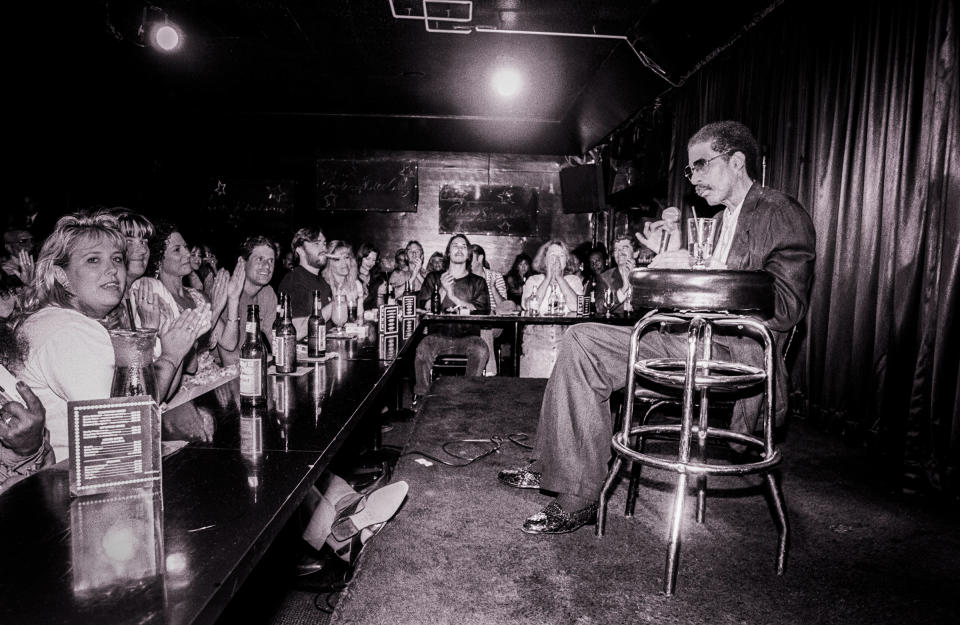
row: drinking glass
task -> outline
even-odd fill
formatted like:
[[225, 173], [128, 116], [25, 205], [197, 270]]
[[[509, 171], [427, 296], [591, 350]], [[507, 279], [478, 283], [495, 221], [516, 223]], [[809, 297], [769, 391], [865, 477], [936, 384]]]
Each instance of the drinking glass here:
[[690, 267], [698, 269], [705, 268], [713, 253], [715, 232], [717, 220], [713, 218], [687, 218], [688, 249], [690, 256]]
[[335, 295], [332, 308], [331, 319], [337, 329], [337, 333], [342, 335], [344, 331], [344, 327], [348, 319], [348, 305], [346, 295], [342, 293]]

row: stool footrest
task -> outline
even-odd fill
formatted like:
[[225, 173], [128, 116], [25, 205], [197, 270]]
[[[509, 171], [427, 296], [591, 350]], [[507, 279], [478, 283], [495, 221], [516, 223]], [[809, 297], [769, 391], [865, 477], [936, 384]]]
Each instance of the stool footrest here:
[[[753, 386], [765, 380], [766, 374], [763, 369], [741, 363], [715, 360], [698, 360], [694, 382], [695, 389], [710, 388], [729, 390], [742, 390]], [[659, 384], [675, 387], [684, 387], [686, 361], [677, 358], [644, 359], [636, 363], [634, 369], [635, 373]]]
[[[630, 440], [635, 435], [664, 434], [680, 434], [682, 426], [678, 424], [665, 424], [663, 425], [642, 425], [631, 428], [628, 436], [624, 437], [623, 431], [616, 433], [612, 440], [613, 448], [620, 454], [642, 464], [678, 473], [697, 475], [743, 475], [769, 472], [781, 462], [782, 457], [780, 451], [776, 449], [766, 457], [756, 462], [725, 465], [696, 462], [681, 462], [656, 456], [639, 451], [632, 446]], [[764, 442], [755, 437], [723, 429], [707, 428], [707, 436], [728, 440], [765, 450]], [[694, 427], [692, 433], [698, 433], [699, 428]]]

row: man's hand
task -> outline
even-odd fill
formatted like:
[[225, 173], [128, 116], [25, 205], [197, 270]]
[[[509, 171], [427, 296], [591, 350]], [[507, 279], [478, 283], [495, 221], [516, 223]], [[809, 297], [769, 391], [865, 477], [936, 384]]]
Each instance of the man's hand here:
[[28, 456], [36, 452], [43, 442], [43, 433], [45, 421], [45, 410], [41, 402], [27, 385], [21, 382], [17, 382], [17, 390], [25, 401], [26, 405], [14, 401], [8, 402], [0, 408], [0, 442], [17, 454], [23, 456]]
[[25, 285], [28, 285], [32, 283], [35, 276], [35, 261], [26, 250], [20, 250], [18, 253], [18, 260], [20, 267], [20, 275], [18, 276]]
[[227, 294], [229, 299], [236, 299], [238, 300], [243, 291], [246, 276], [245, 273], [245, 267], [246, 261], [241, 257], [239, 257], [236, 266], [230, 278], [228, 285]]

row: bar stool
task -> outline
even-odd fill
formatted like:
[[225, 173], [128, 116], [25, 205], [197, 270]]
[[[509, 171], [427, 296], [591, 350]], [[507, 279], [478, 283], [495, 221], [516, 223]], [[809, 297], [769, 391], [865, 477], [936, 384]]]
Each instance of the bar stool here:
[[[696, 477], [697, 497], [696, 519], [701, 524], [705, 518], [706, 479], [711, 475], [739, 476], [763, 473], [770, 490], [773, 512], [778, 522], [777, 575], [784, 573], [788, 532], [788, 523], [782, 493], [774, 472], [782, 458], [773, 441], [775, 343], [767, 326], [753, 318], [739, 313], [756, 310], [768, 315], [773, 305], [773, 277], [763, 271], [636, 270], [630, 275], [635, 306], [654, 309], [639, 321], [632, 332], [621, 430], [612, 437], [615, 458], [599, 497], [596, 536], [604, 535], [608, 494], [624, 462], [656, 467], [678, 474], [669, 532], [663, 593], [671, 596], [675, 590], [680, 543], [680, 529], [689, 476]], [[710, 391], [741, 392], [763, 384], [766, 405], [762, 422], [762, 438], [708, 425]], [[764, 350], [764, 366], [760, 368], [737, 362], [714, 360], [711, 355], [714, 328], [733, 328], [761, 342]], [[660, 358], [639, 360], [637, 354], [639, 339], [649, 328], [686, 327], [686, 358]], [[655, 400], [669, 398], [662, 391], [681, 392], [682, 416], [680, 424], [633, 424], [634, 403], [638, 396]], [[760, 460], [735, 464], [720, 464], [707, 460], [706, 452], [708, 439], [721, 439], [761, 451]], [[666, 435], [679, 438], [676, 461], [644, 452], [644, 437]], [[636, 385], [639, 379], [657, 386], [657, 394]], [[695, 392], [699, 394], [699, 416], [694, 423]], [[690, 459], [695, 441], [697, 459]], [[628, 493], [628, 513], [633, 504]]]

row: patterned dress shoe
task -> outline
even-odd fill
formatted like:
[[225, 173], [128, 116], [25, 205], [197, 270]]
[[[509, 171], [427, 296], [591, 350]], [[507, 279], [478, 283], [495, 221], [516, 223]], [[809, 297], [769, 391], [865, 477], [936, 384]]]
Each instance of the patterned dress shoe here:
[[521, 467], [514, 469], [507, 469], [503, 470], [498, 473], [498, 480], [502, 483], [515, 488], [526, 489], [540, 489], [541, 485], [541, 473], [532, 471], [525, 467]]
[[565, 512], [554, 500], [540, 512], [526, 519], [521, 529], [526, 533], [533, 534], [560, 534], [573, 532], [586, 525], [594, 525], [597, 520], [597, 504], [593, 503], [581, 509], [571, 512]]

